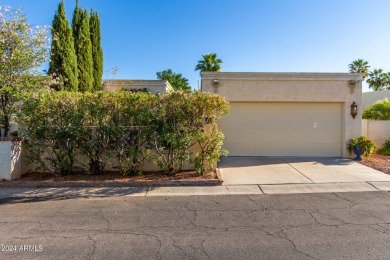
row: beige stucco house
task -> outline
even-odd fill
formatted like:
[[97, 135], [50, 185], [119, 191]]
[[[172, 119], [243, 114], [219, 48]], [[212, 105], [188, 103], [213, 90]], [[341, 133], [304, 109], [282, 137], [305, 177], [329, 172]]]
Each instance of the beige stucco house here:
[[[220, 125], [225, 135], [224, 147], [229, 151], [229, 156], [299, 156], [330, 157], [350, 157], [346, 147], [347, 140], [361, 136], [362, 84], [362, 74], [338, 73], [247, 73], [225, 72], [205, 72], [201, 74], [202, 91], [216, 93], [225, 97], [230, 103], [230, 113], [221, 120]], [[354, 101], [357, 106], [358, 113], [354, 119], [351, 113], [351, 106]]]
[[118, 79], [114, 80], [104, 80], [103, 83], [103, 90], [106, 91], [120, 90], [123, 89], [137, 91], [141, 91], [150, 92], [154, 94], [169, 92], [173, 90], [172, 86], [170, 85], [168, 81], [164, 80], [123, 80]]

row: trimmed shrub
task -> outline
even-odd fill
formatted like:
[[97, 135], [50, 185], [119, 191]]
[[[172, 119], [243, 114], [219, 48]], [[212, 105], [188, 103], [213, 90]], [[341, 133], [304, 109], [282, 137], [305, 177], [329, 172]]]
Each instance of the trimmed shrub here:
[[378, 150], [378, 154], [385, 155], [390, 155], [390, 139], [388, 139], [382, 144], [382, 148]]
[[34, 163], [39, 170], [56, 172], [63, 176], [70, 174], [74, 167], [77, 155], [78, 141], [81, 136], [86, 134], [87, 129], [82, 127], [85, 117], [79, 103], [82, 97], [80, 93], [62, 92], [40, 92], [42, 93], [32, 95], [31, 98], [24, 102], [22, 113], [19, 114], [19, 120], [22, 124], [22, 136], [28, 140], [25, 144], [29, 152], [28, 157], [29, 161]]
[[83, 166], [92, 174], [101, 174], [105, 168], [105, 162], [111, 158], [111, 153], [116, 147], [112, 140], [115, 140], [119, 132], [117, 120], [115, 120], [115, 114], [118, 109], [117, 96], [109, 92], [99, 92], [97, 93], [85, 93], [80, 100], [79, 105], [79, 109], [84, 115], [83, 123], [80, 127], [80, 132], [85, 133], [79, 136], [78, 143], [79, 152], [87, 159], [87, 163], [83, 162]]
[[134, 175], [138, 173], [141, 166], [147, 161], [152, 160], [152, 150], [153, 146], [151, 141], [151, 137], [155, 131], [155, 127], [153, 123], [153, 119], [155, 115], [155, 109], [157, 102], [157, 97], [151, 94], [139, 92], [135, 94], [130, 94], [127, 92], [120, 92], [121, 97], [118, 102], [120, 114], [119, 115], [119, 131], [115, 141], [115, 147], [116, 157], [119, 163], [118, 169], [124, 174]]
[[377, 145], [368, 138], [365, 136], [360, 136], [362, 137], [351, 139], [350, 139], [347, 145], [347, 148], [350, 154], [352, 155], [353, 151], [353, 147], [356, 145], [362, 150], [365, 157], [369, 157], [376, 151], [377, 147]]
[[[153, 161], [163, 170], [170, 174], [180, 171], [185, 163], [190, 164], [201, 174], [212, 168], [221, 155], [226, 154], [222, 149], [223, 134], [217, 127], [217, 121], [228, 112], [228, 103], [221, 97], [213, 94], [196, 92], [192, 93], [176, 92], [156, 96], [149, 93], [133, 93], [125, 91], [112, 92], [81, 93], [59, 92], [41, 92], [34, 95], [28, 100], [24, 104], [19, 115], [19, 122], [23, 127], [22, 135], [27, 139], [26, 146], [30, 152], [29, 158], [38, 168], [46, 171], [51, 170], [62, 175], [67, 175], [76, 170], [82, 170], [92, 174], [98, 174], [104, 171], [106, 162], [115, 158], [119, 161], [118, 169], [124, 174], [134, 175], [138, 173], [141, 166], [147, 161]], [[200, 151], [193, 155], [192, 149], [196, 145], [200, 146]], [[76, 163], [82, 168], [75, 167]]]
[[386, 99], [385, 100], [379, 101], [375, 103], [369, 107], [364, 110], [363, 113], [362, 117], [363, 119], [374, 120], [390, 120], [390, 101]]

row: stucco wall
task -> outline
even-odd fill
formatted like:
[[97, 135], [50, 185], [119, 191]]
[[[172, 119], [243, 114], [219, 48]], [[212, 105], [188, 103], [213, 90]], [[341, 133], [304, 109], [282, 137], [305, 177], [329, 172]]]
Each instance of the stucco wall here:
[[[201, 74], [201, 85], [202, 91], [216, 93], [225, 97], [228, 101], [273, 102], [333, 102], [342, 103], [342, 120], [343, 138], [342, 157], [350, 157], [346, 147], [346, 143], [349, 139], [361, 136], [362, 86], [362, 74], [340, 73], [246, 73], [224, 72], [205, 72]], [[358, 114], [355, 119], [352, 118], [350, 105], [354, 102], [358, 105]], [[216, 84], [215, 80], [219, 83]]]
[[103, 83], [103, 90], [106, 91], [113, 91], [123, 89], [142, 89], [146, 88], [148, 92], [155, 94], [168, 92], [173, 90], [171, 86], [168, 81], [162, 80], [104, 80]]
[[[20, 158], [20, 163], [19, 175], [12, 179], [18, 178], [23, 175], [36, 169], [36, 165], [31, 164], [28, 160], [28, 156], [29, 152], [25, 147], [23, 147]], [[105, 160], [105, 171], [119, 171], [117, 167], [119, 166], [118, 160], [115, 157], [109, 160]], [[162, 171], [153, 161], [147, 161], [140, 167], [140, 171], [146, 171], [150, 172], [157, 171]], [[81, 163], [88, 166], [88, 159], [85, 157], [80, 157], [80, 155], [77, 159], [78, 163], [75, 163], [75, 166], [78, 167], [82, 166]], [[189, 148], [189, 150], [193, 156], [193, 160], [195, 154], [200, 151], [200, 147], [196, 144]], [[182, 168], [184, 170], [194, 170], [194, 168], [191, 164], [185, 163]], [[3, 150], [0, 145], [0, 155]], [[47, 157], [46, 153], [43, 157]], [[2, 166], [1, 164], [0, 164], [0, 171]], [[0, 163], [2, 162], [0, 157]], [[153, 156], [158, 156], [157, 154]], [[1, 174], [0, 179], [1, 181]]]
[[4, 179], [7, 180], [13, 180], [21, 177], [21, 170], [21, 142], [17, 141], [0, 141], [0, 180]]
[[389, 100], [390, 100], [390, 90], [384, 90], [380, 91], [366, 92], [362, 94], [362, 98], [363, 108], [365, 108], [369, 106], [378, 101], [382, 100], [386, 98]]
[[366, 136], [374, 142], [378, 147], [379, 148], [381, 148], [385, 140], [390, 138], [390, 120], [364, 120], [366, 119], [362, 120], [362, 135]]

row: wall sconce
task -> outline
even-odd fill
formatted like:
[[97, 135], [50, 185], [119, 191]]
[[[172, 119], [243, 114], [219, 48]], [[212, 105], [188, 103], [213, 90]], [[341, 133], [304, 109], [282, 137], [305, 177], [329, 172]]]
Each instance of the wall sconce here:
[[358, 107], [356, 103], [354, 101], [351, 106], [351, 115], [353, 118], [354, 120], [355, 118], [358, 113], [358, 109], [357, 109]]

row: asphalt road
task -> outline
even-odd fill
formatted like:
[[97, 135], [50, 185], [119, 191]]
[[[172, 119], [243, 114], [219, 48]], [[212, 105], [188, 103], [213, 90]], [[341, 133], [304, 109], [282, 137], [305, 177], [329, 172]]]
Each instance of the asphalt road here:
[[162, 197], [118, 197], [96, 198], [52, 198], [0, 199], [0, 259], [248, 259], [390, 259], [390, 192], [363, 192], [356, 193], [288, 195], [216, 196]]

